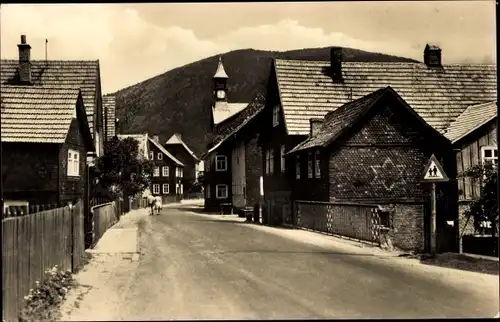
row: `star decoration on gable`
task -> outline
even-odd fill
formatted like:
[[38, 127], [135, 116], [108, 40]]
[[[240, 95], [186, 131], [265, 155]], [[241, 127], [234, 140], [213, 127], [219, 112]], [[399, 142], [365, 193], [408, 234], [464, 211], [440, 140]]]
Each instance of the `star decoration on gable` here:
[[405, 184], [406, 182], [404, 178], [404, 171], [406, 167], [405, 165], [398, 165], [394, 164], [394, 163], [390, 157], [387, 157], [383, 164], [379, 165], [371, 166], [371, 168], [375, 175], [373, 182], [381, 181], [384, 186], [386, 190], [390, 191], [398, 184]]

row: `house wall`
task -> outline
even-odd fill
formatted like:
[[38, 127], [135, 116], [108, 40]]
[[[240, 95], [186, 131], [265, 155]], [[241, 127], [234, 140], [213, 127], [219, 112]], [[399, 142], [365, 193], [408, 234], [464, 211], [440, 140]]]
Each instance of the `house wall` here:
[[[473, 166], [481, 164], [481, 148], [488, 146], [497, 146], [497, 138], [496, 119], [495, 119], [454, 144], [456, 151], [456, 161], [458, 174]], [[473, 218], [468, 219], [464, 212], [466, 211], [471, 201], [480, 196], [480, 182], [474, 182], [470, 177], [463, 178], [457, 178], [459, 198], [459, 226], [461, 235], [471, 235], [475, 233], [473, 222]]]
[[[176, 202], [180, 201], [182, 197], [178, 190], [178, 185], [182, 183], [182, 178], [178, 178], [176, 175], [176, 170], [179, 166], [172, 160], [162, 153], [157, 147], [150, 143], [148, 147], [149, 152], [153, 152], [153, 159], [151, 159], [153, 166], [159, 167], [160, 172], [158, 177], [152, 176], [151, 179], [151, 184], [149, 188], [152, 194], [161, 196], [163, 203], [167, 203]], [[169, 176], [167, 177], [163, 176], [162, 167], [167, 166], [169, 167]], [[160, 184], [160, 190], [159, 194], [154, 193], [153, 186], [155, 184]], [[169, 184], [169, 192], [164, 194], [163, 190], [163, 184]], [[160, 153], [164, 156], [162, 160], [158, 160], [158, 153]]]
[[254, 131], [251, 136], [247, 137], [247, 140], [245, 144], [245, 164], [246, 186], [246, 207], [252, 207], [259, 203], [261, 198], [260, 195], [260, 178], [263, 174], [262, 167], [262, 154], [261, 149], [258, 144], [258, 135], [256, 131]]
[[[231, 157], [232, 149], [230, 144], [222, 144], [216, 151], [205, 160], [205, 165], [210, 170], [205, 172], [205, 211], [220, 211], [220, 207], [221, 203], [232, 203], [232, 185], [231, 166], [232, 168]], [[228, 164], [226, 171], [216, 171], [215, 163], [216, 155], [226, 155]], [[228, 191], [228, 198], [216, 198], [216, 185], [227, 185]]]
[[232, 188], [232, 202], [234, 207], [238, 208], [242, 208], [246, 206], [246, 177], [245, 146], [244, 141], [237, 141], [234, 146], [231, 152], [231, 166]]
[[[448, 175], [455, 176], [454, 165], [451, 159], [451, 145], [448, 149], [437, 145], [439, 140], [425, 133], [415, 119], [390, 104], [386, 110], [386, 105], [382, 104], [373, 110], [367, 121], [355, 126], [352, 131], [331, 148], [329, 162], [329, 185], [330, 201], [352, 201], [381, 204], [392, 204], [394, 208], [393, 227], [388, 233], [395, 247], [422, 251], [426, 246], [425, 230], [428, 229], [426, 221], [428, 217], [428, 186], [421, 183], [422, 173], [427, 162], [432, 153], [439, 159]], [[442, 223], [456, 212], [453, 208], [453, 197], [449, 199], [440, 198], [438, 208], [438, 222]], [[439, 223], [438, 233], [445, 239], [454, 239], [453, 232], [448, 231]], [[453, 191], [453, 185], [438, 185], [438, 194], [448, 194]]]
[[[60, 146], [58, 158], [60, 166], [59, 169], [59, 188], [60, 192], [59, 201], [63, 203], [81, 198], [83, 198], [85, 193], [86, 167], [86, 155], [87, 151], [85, 147], [84, 139], [77, 118], [72, 120], [65, 143]], [[68, 150], [70, 149], [75, 150], [79, 152], [79, 176], [77, 177], [67, 176], [68, 160]]]
[[189, 152], [187, 152], [183, 146], [179, 144], [169, 144], [164, 146], [166, 150], [172, 154], [176, 158], [184, 164], [183, 176], [182, 181], [184, 187], [183, 191], [184, 195], [186, 197], [196, 180], [196, 161]]
[[16, 143], [2, 142], [3, 155], [2, 162], [2, 173], [4, 196], [5, 200], [25, 200], [35, 205], [48, 204], [53, 204], [58, 202], [58, 158], [59, 148], [57, 144], [25, 143]]
[[[312, 150], [303, 151], [287, 158], [287, 160], [290, 165], [290, 178], [292, 183], [293, 191], [292, 196], [293, 200], [324, 201], [330, 201], [329, 188], [329, 181], [328, 177], [329, 165], [329, 155], [328, 151], [314, 149]], [[316, 165], [314, 161], [314, 156], [317, 150], [320, 152], [320, 177], [316, 179]], [[313, 159], [313, 178], [308, 178], [308, 157], [310, 153]], [[296, 168], [297, 156], [299, 157], [300, 171], [300, 179], [296, 179]]]

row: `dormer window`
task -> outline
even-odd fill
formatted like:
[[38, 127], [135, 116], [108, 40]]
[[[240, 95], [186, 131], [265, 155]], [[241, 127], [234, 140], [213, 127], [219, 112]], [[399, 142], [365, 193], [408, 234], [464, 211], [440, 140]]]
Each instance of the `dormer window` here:
[[275, 106], [273, 109], [273, 127], [277, 126], [278, 124], [279, 126], [279, 106]]
[[158, 153], [157, 156], [157, 160], [162, 160], [163, 158], [163, 154], [162, 153]]
[[149, 155], [150, 160], [154, 160], [154, 152], [150, 152]]

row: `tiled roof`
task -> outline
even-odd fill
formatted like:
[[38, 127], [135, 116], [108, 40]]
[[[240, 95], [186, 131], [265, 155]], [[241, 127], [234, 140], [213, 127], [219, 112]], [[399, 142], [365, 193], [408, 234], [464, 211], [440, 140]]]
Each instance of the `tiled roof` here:
[[107, 139], [114, 137], [116, 133], [115, 129], [116, 113], [116, 97], [113, 95], [107, 95], [102, 97], [102, 101], [103, 109], [104, 113], [106, 113], [107, 125]]
[[438, 68], [430, 68], [422, 63], [364, 62], [342, 62], [343, 83], [335, 83], [327, 73], [330, 62], [290, 60], [275, 59], [275, 66], [281, 102], [283, 107], [288, 134], [308, 135], [309, 131], [309, 119], [322, 117], [331, 111], [353, 100], [364, 96], [384, 86], [390, 86], [428, 123], [439, 131], [443, 130], [470, 105], [492, 101], [496, 98], [496, 65], [444, 65], [442, 69]]
[[[97, 88], [99, 80], [99, 63], [97, 60], [91, 61], [85, 61], [31, 60], [32, 66], [32, 82], [36, 85], [55, 88], [58, 87], [64, 87], [77, 88], [81, 90], [87, 113], [87, 117], [91, 133], [93, 134], [94, 110], [95, 109]], [[0, 62], [0, 77], [2, 86], [7, 84], [16, 85], [19, 77], [18, 70], [19, 60], [2, 60]]]
[[458, 141], [490, 121], [497, 117], [497, 102], [493, 101], [487, 103], [469, 106], [455, 121], [451, 123], [444, 135], [453, 143]]
[[178, 165], [180, 166], [184, 166], [184, 164], [177, 159], [171, 154], [160, 144], [151, 138], [148, 137], [149, 142], [155, 146], [163, 153]]
[[216, 102], [214, 107], [212, 109], [213, 117], [215, 125], [219, 124], [233, 116], [241, 111], [248, 106], [248, 103], [234, 103], [220, 102]]
[[141, 159], [148, 159], [148, 143], [147, 145], [148, 139], [148, 134], [144, 133], [145, 134], [119, 134], [118, 133], [117, 138], [121, 140], [128, 138], [132, 138], [138, 141], [139, 143], [138, 152]]
[[188, 147], [177, 133], [176, 133], [164, 144], [169, 145], [179, 144], [182, 145], [191, 156], [196, 160], [198, 160], [198, 159], [193, 151]]
[[72, 120], [76, 117], [76, 109], [79, 92], [79, 88], [56, 88], [33, 86], [1, 86], [0, 92], [1, 108], [1, 142], [51, 143], [64, 143]]
[[252, 120], [264, 109], [266, 100], [265, 96], [260, 93], [258, 93], [247, 107], [242, 111], [236, 115], [230, 120], [221, 124], [218, 129], [218, 133], [212, 142], [213, 146], [208, 152], [207, 155], [214, 151], [224, 142], [229, 139], [235, 134], [239, 131]]
[[327, 143], [341, 133], [344, 129], [348, 128], [371, 106], [385, 93], [387, 88], [383, 88], [376, 91], [363, 97], [348, 103], [331, 112], [326, 115], [322, 124], [316, 135], [313, 136], [298, 145], [289, 152], [290, 154], [298, 151], [318, 146], [322, 146]]

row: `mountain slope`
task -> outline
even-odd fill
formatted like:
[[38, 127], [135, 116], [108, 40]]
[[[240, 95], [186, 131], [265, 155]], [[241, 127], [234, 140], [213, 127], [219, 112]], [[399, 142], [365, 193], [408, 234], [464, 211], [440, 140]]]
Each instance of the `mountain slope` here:
[[[119, 125], [120, 133], [147, 133], [159, 136], [162, 143], [175, 133], [181, 133], [184, 141], [198, 155], [205, 151], [209, 139], [210, 125], [210, 112], [212, 100], [212, 77], [217, 67], [218, 56], [213, 56], [172, 70], [116, 92], [116, 113], [120, 121]], [[228, 98], [230, 102], [249, 102], [255, 92], [266, 85], [270, 70], [271, 58], [315, 60], [329, 60], [330, 48], [316, 48], [282, 52], [262, 51], [250, 49], [236, 50], [221, 55], [225, 69], [229, 77], [228, 85], [229, 89]], [[374, 62], [415, 62], [414, 60], [382, 54], [374, 53], [348, 48], [343, 48], [343, 61]]]

